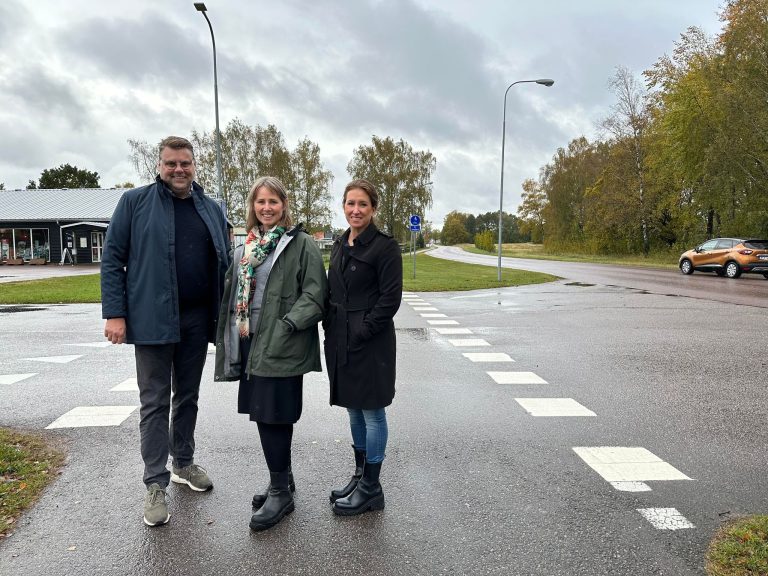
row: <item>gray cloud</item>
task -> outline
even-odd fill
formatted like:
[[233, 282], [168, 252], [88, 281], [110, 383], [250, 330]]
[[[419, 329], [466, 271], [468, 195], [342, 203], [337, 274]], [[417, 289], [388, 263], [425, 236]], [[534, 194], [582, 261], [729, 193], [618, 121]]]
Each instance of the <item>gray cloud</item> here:
[[69, 82], [55, 76], [41, 67], [18, 68], [5, 79], [6, 87], [6, 94], [15, 101], [19, 108], [34, 119], [42, 114], [56, 116], [57, 120], [63, 120], [72, 129], [81, 130], [89, 126], [90, 120], [86, 106], [78, 96]]
[[116, 80], [142, 84], [161, 83], [160, 91], [182, 91], [198, 83], [209, 82], [212, 59], [211, 49], [202, 43], [205, 37], [195, 34], [160, 15], [152, 13], [145, 13], [136, 20], [124, 18], [115, 19], [93, 18], [82, 21], [59, 31], [58, 40], [65, 52], [63, 59], [69, 65], [77, 67], [80, 62], [87, 62], [95, 66], [97, 73]]

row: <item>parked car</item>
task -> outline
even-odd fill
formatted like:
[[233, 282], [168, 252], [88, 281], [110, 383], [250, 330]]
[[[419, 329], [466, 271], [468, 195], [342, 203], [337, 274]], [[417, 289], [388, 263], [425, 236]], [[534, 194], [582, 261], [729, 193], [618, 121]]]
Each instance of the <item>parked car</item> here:
[[691, 274], [695, 271], [713, 272], [720, 276], [725, 276], [729, 278], [737, 278], [743, 273], [760, 273], [768, 280], [768, 240], [754, 239], [716, 238], [705, 242], [693, 249], [684, 252], [679, 259], [679, 266], [682, 274]]

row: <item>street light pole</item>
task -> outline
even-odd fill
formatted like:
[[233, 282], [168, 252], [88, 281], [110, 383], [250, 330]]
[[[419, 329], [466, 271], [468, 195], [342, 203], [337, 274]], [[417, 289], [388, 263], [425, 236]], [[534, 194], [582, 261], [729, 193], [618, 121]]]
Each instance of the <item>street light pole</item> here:
[[217, 78], [217, 64], [215, 38], [212, 26], [207, 14], [207, 10], [204, 3], [194, 3], [194, 7], [203, 14], [208, 24], [212, 40], [213, 52], [214, 86], [216, 135], [216, 152], [217, 174], [217, 189], [214, 197], [218, 203], [222, 188], [221, 135], [219, 124], [218, 91]]
[[549, 87], [554, 84], [554, 80], [550, 79], [537, 79], [533, 80], [523, 80], [514, 82], [507, 87], [504, 96], [503, 123], [502, 138], [501, 167], [500, 198], [499, 219], [498, 228], [498, 255], [497, 278], [500, 284], [502, 277], [502, 269], [501, 265], [502, 253], [503, 198], [504, 180], [504, 165], [506, 113], [506, 103], [507, 95], [511, 87], [520, 83], [537, 83]]

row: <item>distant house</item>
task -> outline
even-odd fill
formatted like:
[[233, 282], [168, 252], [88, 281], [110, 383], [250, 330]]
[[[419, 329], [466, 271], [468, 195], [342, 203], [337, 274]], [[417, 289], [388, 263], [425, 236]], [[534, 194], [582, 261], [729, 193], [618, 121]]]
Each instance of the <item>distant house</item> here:
[[329, 250], [332, 246], [334, 241], [332, 232], [328, 231], [313, 233], [313, 237], [318, 246], [322, 250]]
[[33, 190], [0, 190], [0, 263], [15, 262], [55, 262], [72, 261], [79, 264], [100, 262], [103, 248], [106, 229], [119, 200], [126, 189], [37, 189]]

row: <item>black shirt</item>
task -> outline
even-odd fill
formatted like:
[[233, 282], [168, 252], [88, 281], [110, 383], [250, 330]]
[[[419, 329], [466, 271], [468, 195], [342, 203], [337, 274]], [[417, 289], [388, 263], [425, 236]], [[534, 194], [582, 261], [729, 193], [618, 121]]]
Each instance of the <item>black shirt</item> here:
[[207, 306], [210, 298], [211, 285], [210, 280], [213, 274], [214, 254], [212, 239], [204, 222], [195, 208], [193, 198], [179, 199], [174, 196], [173, 200], [175, 224], [175, 255], [179, 302], [179, 309], [186, 309]]

